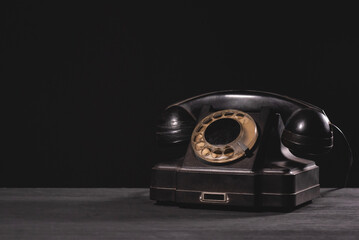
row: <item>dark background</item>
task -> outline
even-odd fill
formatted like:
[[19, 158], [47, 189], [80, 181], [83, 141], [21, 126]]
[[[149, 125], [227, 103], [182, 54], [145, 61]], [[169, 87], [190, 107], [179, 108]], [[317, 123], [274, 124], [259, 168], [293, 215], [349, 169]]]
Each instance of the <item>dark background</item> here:
[[337, 124], [346, 134], [354, 151], [355, 161], [348, 186], [359, 186], [358, 145], [358, 128], [357, 113], [359, 97], [358, 79], [359, 53], [359, 35], [355, 23], [358, 19], [348, 10], [309, 7], [297, 14], [289, 6], [284, 12], [280, 6], [252, 6], [181, 2], [172, 3], [162, 2], [102, 3], [65, 3], [60, 1], [51, 3], [43, 2], [20, 2], [2, 7], [1, 48], [2, 82], [10, 85], [3, 88], [5, 92], [4, 109], [9, 111], [2, 116], [9, 121], [2, 127], [10, 133], [5, 136], [4, 155], [0, 161], [0, 187], [144, 187], [149, 185], [150, 169], [156, 160], [155, 124], [160, 113], [168, 105], [179, 100], [210, 91], [230, 89], [248, 89], [269, 91], [301, 99], [323, 108], [333, 123]]

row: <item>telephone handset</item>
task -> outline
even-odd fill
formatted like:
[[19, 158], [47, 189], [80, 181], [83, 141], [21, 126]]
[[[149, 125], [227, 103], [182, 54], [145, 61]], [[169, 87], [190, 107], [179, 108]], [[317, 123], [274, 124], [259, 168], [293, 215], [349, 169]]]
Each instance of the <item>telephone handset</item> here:
[[196, 204], [216, 204], [246, 207], [276, 207], [291, 208], [309, 201], [319, 196], [319, 168], [313, 160], [322, 156], [329, 157], [334, 144], [333, 135], [333, 127], [323, 110], [306, 102], [272, 93], [255, 91], [221, 91], [201, 95], [173, 104], [166, 108], [157, 126], [157, 138], [159, 143], [169, 159], [154, 166], [152, 172], [150, 191], [151, 199], [161, 202], [170, 202]]

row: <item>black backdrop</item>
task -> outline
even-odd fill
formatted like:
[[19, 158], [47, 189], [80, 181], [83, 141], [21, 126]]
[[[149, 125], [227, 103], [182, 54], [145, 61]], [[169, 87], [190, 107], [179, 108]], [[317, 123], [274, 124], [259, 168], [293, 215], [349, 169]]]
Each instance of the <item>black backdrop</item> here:
[[[289, 7], [285, 14], [275, 6], [270, 9], [266, 6], [222, 5], [184, 2], [168, 3], [164, 2], [106, 3], [64, 3], [60, 1], [51, 3], [43, 2], [10, 4], [3, 8], [2, 20], [5, 24], [1, 29], [2, 59], [2, 80], [10, 86], [3, 89], [9, 93], [4, 102], [9, 113], [4, 115], [8, 118], [5, 152], [10, 154], [0, 160], [0, 187], [93, 187], [97, 186], [118, 187], [129, 187], [148, 186], [151, 166], [156, 162], [155, 124], [158, 116], [165, 106], [182, 99], [206, 92], [227, 89], [251, 89], [275, 92], [304, 100], [324, 109], [332, 122], [336, 123], [347, 135], [358, 162], [358, 137], [357, 108], [359, 90], [357, 82], [359, 78], [359, 36], [353, 15], [346, 11], [344, 19], [338, 10], [318, 8], [295, 15]], [[357, 161], [353, 168], [349, 186], [359, 186], [358, 175], [359, 169]]]

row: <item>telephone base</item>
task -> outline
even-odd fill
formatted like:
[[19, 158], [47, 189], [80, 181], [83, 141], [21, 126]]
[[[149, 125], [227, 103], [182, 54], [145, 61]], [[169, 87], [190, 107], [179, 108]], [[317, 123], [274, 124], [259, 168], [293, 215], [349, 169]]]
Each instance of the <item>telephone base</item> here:
[[310, 201], [319, 196], [320, 191], [319, 178], [319, 168], [315, 165], [305, 169], [293, 169], [281, 172], [270, 169], [264, 169], [259, 172], [245, 171], [230, 169], [223, 169], [214, 173], [210, 170], [204, 169], [176, 169], [173, 167], [157, 165], [153, 169], [153, 181], [150, 188], [150, 199], [162, 202], [172, 202], [180, 204], [221, 205], [254, 208], [266, 208], [268, 207], [290, 209]]

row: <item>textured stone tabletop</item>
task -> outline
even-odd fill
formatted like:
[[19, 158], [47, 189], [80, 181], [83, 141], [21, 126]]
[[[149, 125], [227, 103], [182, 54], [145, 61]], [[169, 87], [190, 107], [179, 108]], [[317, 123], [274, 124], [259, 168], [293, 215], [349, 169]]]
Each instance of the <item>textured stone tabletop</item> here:
[[182, 208], [175, 206], [158, 205], [149, 199], [149, 190], [137, 188], [130, 189], [120, 188], [90, 188], [84, 189], [44, 188], [38, 189], [28, 188], [20, 189], [0, 189], [0, 239], [129, 239], [267, 239], [331, 239], [359, 239], [359, 189], [349, 188], [336, 190], [332, 189], [321, 189], [321, 197], [291, 212], [275, 212], [267, 210], [263, 212], [244, 211], [220, 209]]

